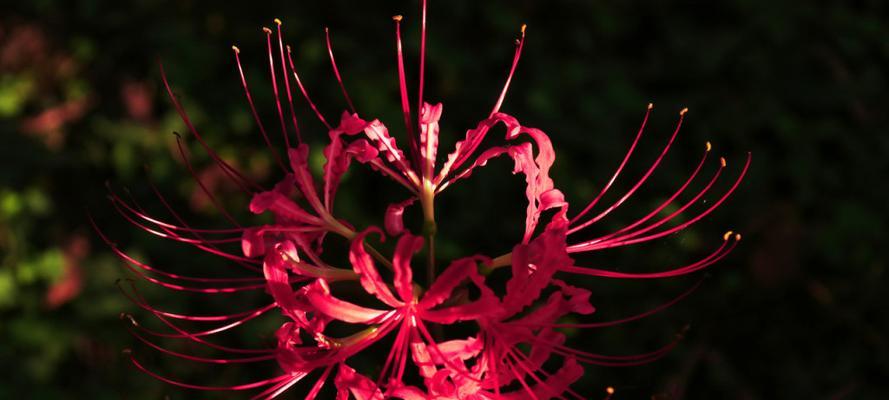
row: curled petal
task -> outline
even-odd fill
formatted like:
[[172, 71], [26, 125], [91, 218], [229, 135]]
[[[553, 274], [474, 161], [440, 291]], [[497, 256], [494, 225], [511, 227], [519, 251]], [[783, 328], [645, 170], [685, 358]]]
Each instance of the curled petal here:
[[495, 298], [484, 298], [465, 304], [434, 310], [423, 310], [420, 314], [423, 320], [445, 325], [454, 323], [458, 321], [476, 320], [490, 315], [499, 311], [499, 305]]
[[452, 291], [466, 279], [468, 279], [472, 273], [476, 271], [478, 261], [484, 262], [488, 259], [475, 257], [456, 260], [450, 264], [436, 279], [424, 295], [419, 304], [419, 308], [429, 309], [433, 308], [448, 299], [451, 295]]
[[420, 130], [420, 154], [422, 158], [422, 163], [424, 167], [424, 175], [431, 177], [434, 169], [438, 145], [439, 127], [439, 121], [441, 117], [443, 105], [440, 103], [433, 105], [424, 102], [419, 114]]
[[271, 211], [276, 217], [284, 222], [291, 221], [297, 223], [319, 225], [323, 222], [318, 218], [308, 213], [291, 200], [280, 193], [276, 191], [268, 191], [255, 194], [250, 203], [250, 211], [256, 214], [262, 213], [266, 211]]
[[324, 154], [327, 160], [324, 169], [324, 192], [325, 208], [331, 210], [333, 199], [342, 176], [348, 169], [351, 159], [356, 153], [348, 150], [351, 146], [346, 147], [341, 137], [343, 135], [355, 135], [363, 131], [367, 123], [356, 114], [351, 114], [344, 112], [341, 117], [340, 125], [329, 132], [330, 144], [325, 148]]
[[358, 139], [349, 144], [346, 150], [346, 152], [352, 155], [361, 163], [367, 163], [377, 159], [379, 155], [379, 151], [374, 147], [365, 139]]
[[[529, 203], [526, 215], [526, 230], [523, 242], [527, 243], [533, 234], [539, 220], [541, 212], [554, 207], [568, 207], [561, 192], [554, 189], [554, 182], [549, 176], [549, 171], [555, 160], [555, 152], [547, 135], [538, 129], [524, 127], [519, 131], [531, 135], [538, 148], [537, 156], [533, 156], [533, 151], [529, 143], [519, 145], [511, 147], [509, 154], [515, 161], [514, 173], [523, 172], [526, 177], [526, 193]], [[507, 135], [507, 139], [513, 139], [519, 134], [514, 132]]]
[[[582, 366], [573, 358], [568, 358], [559, 370], [542, 381], [532, 386], [533, 398], [544, 400], [555, 398], [561, 398], [562, 394], [575, 382], [583, 376], [584, 370]], [[529, 398], [529, 393], [521, 390], [512, 393], [504, 394], [503, 399], [525, 399]]]
[[508, 152], [510, 148], [504, 147], [493, 147], [482, 152], [479, 156], [471, 165], [462, 171], [454, 175], [454, 177], [444, 182], [438, 186], [437, 192], [440, 192], [457, 181], [463, 179], [467, 178], [471, 175], [475, 168], [485, 166], [490, 160]]
[[412, 271], [410, 263], [412, 256], [421, 250], [425, 240], [421, 237], [405, 233], [398, 241], [393, 259], [394, 277], [394, 285], [401, 298], [404, 302], [409, 303], [413, 301], [413, 290]]
[[390, 204], [387, 208], [385, 215], [385, 224], [384, 224], [387, 234], [391, 236], [397, 236], [404, 232], [405, 228], [404, 225], [403, 216], [405, 208], [409, 206], [415, 202], [417, 198], [413, 197], [404, 201], [396, 203]]
[[306, 298], [317, 311], [333, 319], [349, 323], [362, 323], [367, 324], [374, 323], [382, 318], [388, 312], [384, 311], [363, 307], [338, 299], [330, 294], [329, 288], [323, 279], [319, 279], [316, 283], [310, 286], [306, 293]]
[[426, 393], [415, 387], [404, 385], [399, 382], [396, 382], [390, 386], [387, 391], [387, 397], [404, 400], [427, 400], [432, 399]]
[[279, 252], [280, 257], [284, 259], [289, 270], [298, 275], [310, 278], [322, 278], [329, 281], [354, 280], [358, 278], [357, 274], [351, 270], [344, 269], [325, 266], [316, 266], [300, 260], [298, 254], [296, 245], [290, 240], [285, 240], [276, 244], [275, 249]]
[[304, 142], [297, 147], [289, 149], [288, 154], [296, 185], [308, 202], [317, 213], [322, 213], [324, 209], [316, 191], [315, 184], [308, 166], [309, 147]]
[[438, 364], [445, 364], [443, 357], [449, 360], [461, 360], [465, 361], [477, 356], [483, 348], [484, 343], [473, 336], [463, 340], [451, 340], [437, 344], [439, 352], [432, 352], [432, 361]]
[[373, 381], [357, 372], [343, 363], [341, 363], [336, 377], [334, 380], [337, 390], [337, 400], [349, 400], [349, 393], [357, 400], [384, 400], [383, 394]]
[[394, 138], [389, 135], [388, 128], [378, 120], [372, 120], [366, 127], [364, 131], [367, 136], [377, 147], [380, 152], [385, 156], [387, 161], [396, 165], [404, 174], [408, 176], [412, 175], [411, 170], [403, 153], [397, 146]]
[[266, 251], [266, 245], [264, 236], [262, 233], [262, 227], [252, 227], [244, 230], [241, 241], [243, 256], [250, 258], [262, 256]]
[[278, 251], [268, 252], [265, 258], [263, 265], [263, 273], [266, 280], [266, 285], [269, 292], [275, 300], [279, 307], [286, 313], [300, 309], [299, 305], [295, 300], [294, 292], [290, 284], [290, 279], [287, 270], [287, 264]]
[[364, 245], [364, 241], [368, 234], [373, 232], [382, 235], [378, 228], [372, 227], [356, 235], [352, 242], [349, 257], [354, 270], [360, 277], [360, 283], [367, 293], [375, 296], [381, 301], [391, 307], [396, 308], [402, 306], [402, 303], [396, 299], [380, 276], [372, 258], [365, 249]]
[[520, 244], [515, 247], [512, 254], [512, 276], [507, 283], [503, 304], [506, 314], [503, 318], [516, 314], [535, 301], [550, 283], [554, 273], [561, 268], [573, 265], [573, 261], [568, 255], [566, 248], [566, 233], [564, 225], [557, 229], [550, 226], [546, 231], [527, 245]]
[[589, 300], [591, 293], [589, 290], [576, 287], [569, 285], [563, 281], [559, 280], [553, 280], [553, 283], [560, 287], [562, 291], [567, 297], [571, 312], [587, 315], [595, 312], [595, 308], [590, 304]]
[[463, 140], [456, 143], [454, 151], [448, 155], [447, 159], [435, 180], [437, 184], [443, 182], [451, 172], [457, 169], [471, 157], [483, 140], [490, 129], [498, 123], [503, 123], [507, 129], [507, 136], [514, 136], [518, 131], [520, 127], [518, 122], [515, 118], [503, 113], [497, 113], [479, 123], [475, 129], [468, 130]]

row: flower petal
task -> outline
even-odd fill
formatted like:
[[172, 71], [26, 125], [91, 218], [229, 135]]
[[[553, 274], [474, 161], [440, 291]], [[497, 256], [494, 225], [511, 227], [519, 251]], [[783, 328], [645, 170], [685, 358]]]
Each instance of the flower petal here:
[[405, 208], [417, 201], [415, 196], [404, 201], [396, 203], [390, 204], [387, 208], [385, 215], [385, 224], [384, 224], [387, 234], [391, 236], [398, 236], [405, 231], [403, 217]]
[[266, 211], [271, 211], [279, 222], [286, 225], [286, 221], [298, 224], [320, 225], [323, 222], [318, 218], [308, 213], [294, 202], [277, 191], [272, 190], [255, 194], [252, 199], [250, 205], [250, 211], [256, 214], [262, 213]]
[[573, 261], [568, 255], [566, 247], [566, 227], [562, 224], [560, 225], [550, 226], [538, 237], [526, 245], [521, 243], [515, 247], [512, 254], [512, 276], [506, 286], [506, 293], [503, 299], [505, 315], [499, 316], [504, 319], [516, 314], [539, 298], [542, 292], [551, 282], [553, 274], [560, 268], [574, 265]]
[[444, 308], [435, 310], [424, 310], [420, 312], [422, 319], [428, 321], [444, 325], [452, 324], [458, 321], [476, 320], [491, 314], [499, 309], [499, 305], [495, 298], [484, 298], [468, 303]]
[[[567, 358], [560, 369], [541, 382], [534, 385], [531, 388], [535, 398], [542, 400], [546, 400], [554, 398], [560, 398], [565, 391], [584, 374], [584, 369], [577, 361], [572, 358]], [[502, 399], [525, 399], [529, 398], [529, 393], [523, 389], [512, 393], [504, 394]]]
[[453, 289], [459, 285], [472, 274], [476, 270], [478, 262], [490, 262], [486, 257], [470, 257], [453, 261], [436, 279], [424, 295], [419, 304], [419, 308], [424, 309], [430, 309], [442, 303], [450, 297]]
[[343, 135], [355, 135], [363, 131], [367, 123], [356, 114], [351, 114], [344, 112], [341, 117], [340, 125], [329, 132], [330, 144], [325, 148], [324, 153], [327, 160], [324, 169], [324, 206], [329, 212], [332, 208], [333, 201], [340, 180], [342, 176], [348, 169], [351, 159], [355, 153], [347, 150], [352, 146], [346, 146], [341, 137]]
[[315, 284], [312, 284], [306, 292], [306, 298], [318, 312], [334, 319], [349, 323], [360, 323], [369, 324], [377, 322], [388, 312], [386, 311], [373, 309], [360, 306], [344, 301], [332, 296], [326, 283], [323, 279], [319, 279]]
[[439, 121], [441, 117], [443, 107], [441, 103], [434, 105], [424, 102], [419, 114], [420, 134], [420, 153], [424, 169], [423, 174], [431, 179], [433, 178], [436, 156], [439, 140]]
[[337, 400], [348, 400], [350, 393], [357, 400], [384, 400], [383, 394], [374, 382], [368, 378], [358, 373], [354, 369], [341, 362], [337, 375], [334, 380], [337, 390]]
[[243, 256], [250, 258], [262, 256], [266, 251], [266, 247], [265, 238], [263, 234], [263, 227], [251, 227], [244, 230], [241, 241]]
[[375, 119], [365, 127], [364, 131], [367, 137], [376, 145], [378, 150], [385, 156], [387, 161], [395, 165], [402, 173], [416, 184], [417, 180], [416, 175], [410, 167], [408, 162], [403, 153], [397, 146], [394, 138], [389, 135], [388, 128], [379, 121]]
[[421, 250], [425, 240], [421, 237], [406, 233], [400, 237], [397, 243], [393, 259], [394, 277], [394, 286], [399, 295], [404, 302], [409, 303], [414, 302], [413, 293], [412, 269], [410, 263], [412, 256]]
[[498, 123], [503, 123], [506, 127], [508, 136], [513, 132], [517, 132], [520, 126], [516, 119], [506, 114], [498, 113], [480, 122], [477, 127], [466, 132], [465, 139], [456, 143], [454, 151], [447, 156], [447, 159], [437, 177], [435, 183], [439, 184], [444, 181], [451, 172], [457, 169], [472, 156], [485, 137], [488, 131]]
[[300, 308], [294, 298], [294, 292], [290, 285], [290, 279], [287, 270], [287, 264], [278, 251], [270, 251], [266, 256], [263, 263], [263, 273], [266, 280], [266, 285], [269, 292], [275, 301], [285, 314]]
[[323, 212], [324, 208], [318, 196], [314, 181], [308, 166], [309, 148], [307, 144], [303, 143], [295, 148], [288, 149], [288, 153], [291, 167], [293, 171], [295, 181], [297, 186], [313, 209], [319, 214]]
[[364, 241], [368, 234], [373, 232], [382, 235], [378, 228], [372, 227], [360, 233], [353, 239], [350, 250], [349, 258], [354, 270], [360, 277], [360, 283], [367, 293], [376, 296], [379, 300], [393, 308], [397, 308], [403, 306], [402, 302], [398, 301], [394, 296], [380, 276], [372, 258], [365, 249], [364, 245]]

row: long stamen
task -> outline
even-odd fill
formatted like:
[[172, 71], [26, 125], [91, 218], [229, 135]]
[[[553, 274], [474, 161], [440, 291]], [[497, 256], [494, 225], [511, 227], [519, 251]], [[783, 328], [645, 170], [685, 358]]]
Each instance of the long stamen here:
[[[751, 161], [751, 155], [748, 153], [747, 161], [738, 177], [730, 188], [710, 207], [696, 216], [685, 222], [667, 230], [641, 237], [638, 236], [653, 229], [653, 228], [662, 224], [668, 220], [672, 219], [672, 215], [654, 225], [631, 234], [602, 243], [598, 245], [590, 246], [591, 248], [600, 249], [622, 246], [653, 240], [679, 231], [695, 223], [708, 215], [726, 200], [738, 187], [746, 174]], [[584, 245], [572, 245], [568, 247], [569, 252], [576, 252]], [[722, 158], [722, 168], [725, 168], [725, 162]], [[689, 202], [686, 207], [693, 202]]]
[[653, 108], [653, 104], [649, 102], [645, 115], [635, 138], [622, 161], [612, 176], [596, 197], [577, 215], [570, 220], [570, 224], [573, 224], [584, 215], [591, 210], [611, 187], [625, 166], [633, 152], [641, 137], [650, 115]]
[[[121, 315], [130, 320], [130, 323], [144, 333], [157, 337], [177, 339], [182, 339], [194, 337], [212, 336], [229, 330], [242, 325], [256, 318], [277, 307], [276, 302], [261, 308], [245, 313], [239, 313], [224, 317], [236, 320], [217, 327], [197, 332], [191, 332], [187, 334], [159, 332], [145, 328], [129, 315]], [[141, 308], [156, 315], [182, 320], [192, 321], [196, 321], [194, 316], [180, 315], [168, 313], [154, 308], [130, 295], [125, 293], [125, 296]], [[272, 351], [248, 351], [244, 353], [268, 353]], [[196, 322], [207, 322], [202, 320]]]
[[[168, 229], [175, 232], [182, 232], [194, 234], [202, 233], [209, 234], [217, 234], [221, 235], [238, 233], [239, 234], [244, 231], [244, 228], [216, 229], [198, 229], [192, 228], [187, 225], [183, 226], [176, 225], [162, 221], [149, 215], [143, 208], [136, 203], [134, 199], [130, 195], [130, 201], [132, 201], [133, 205], [128, 204], [118, 195], [111, 190], [109, 185], [109, 191], [113, 201], [117, 202], [129, 212], [144, 221], [155, 225], [164, 229]], [[126, 188], [125, 191], [129, 192]]]
[[514, 322], [513, 325], [540, 328], [602, 328], [620, 325], [644, 318], [662, 311], [674, 305], [695, 291], [703, 282], [705, 278], [701, 278], [689, 289], [667, 302], [656, 307], [635, 315], [615, 320], [591, 323], [562, 323], [550, 324], [528, 323]]
[[217, 210], [232, 224], [240, 228], [241, 226], [228, 212], [219, 202], [209, 189], [206, 186], [196, 173], [188, 157], [187, 156], [181, 140], [181, 136], [175, 132], [178, 151], [189, 172], [195, 181]]
[[646, 279], [663, 278], [679, 276], [691, 273], [707, 267], [719, 261], [732, 251], [737, 243], [736, 239], [726, 250], [726, 246], [731, 236], [731, 231], [726, 236], [721, 246], [709, 255], [702, 259], [686, 266], [666, 271], [654, 273], [625, 273], [607, 270], [568, 266], [560, 268], [560, 270], [571, 273], [575, 273], [584, 275], [623, 279]]
[[554, 353], [567, 357], [573, 357], [578, 361], [589, 364], [612, 367], [641, 365], [649, 363], [662, 357], [675, 347], [681, 337], [675, 339], [670, 343], [654, 351], [642, 354], [626, 356], [610, 356], [586, 352], [578, 350], [553, 342], [545, 340], [533, 335], [519, 333], [520, 335], [535, 343], [544, 344], [551, 348]]
[[288, 63], [293, 76], [305, 100], [306, 100], [318, 119], [329, 130], [333, 129], [327, 121], [320, 112], [315, 104], [311, 99], [300, 78], [292, 58], [292, 47], [288, 45], [286, 46]]
[[595, 245], [604, 244], [613, 241], [618, 241], [635, 237], [650, 231], [668, 222], [677, 216], [681, 214], [706, 194], [718, 180], [725, 167], [723, 163], [720, 166], [713, 175], [705, 186], [699, 190], [699, 192], [688, 201], [668, 215], [653, 223], [646, 227], [630, 233], [623, 233], [630, 230], [620, 230], [600, 237], [592, 240], [585, 241], [580, 244], [569, 246], [568, 251], [583, 251], [579, 248], [586, 248], [587, 250]]
[[264, 278], [205, 278], [184, 276], [167, 272], [143, 263], [130, 256], [125, 252], [119, 249], [95, 223], [91, 216], [89, 216], [90, 223], [102, 241], [106, 243], [118, 256], [126, 261], [131, 263], [144, 270], [173, 279], [187, 281], [206, 283], [228, 283], [251, 282], [263, 282]]
[[[514, 351], [514, 357], [518, 362], [520, 358], [525, 363], [530, 363], [531, 361], [528, 355], [520, 351]], [[575, 398], [580, 400], [584, 400], [586, 398], [580, 395], [569, 387], [565, 387], [565, 392]], [[546, 378], [550, 378], [553, 374], [549, 373], [542, 369], [536, 371]], [[547, 387], [550, 385], [546, 385]]]
[[[144, 332], [160, 337], [167, 337], [181, 339], [187, 339], [191, 341], [217, 350], [240, 354], [265, 354], [275, 352], [275, 349], [242, 349], [219, 345], [208, 341], [201, 338], [201, 336], [207, 336], [212, 335], [239, 325], [245, 321], [256, 317], [253, 315], [249, 316], [239, 321], [236, 321], [222, 328], [218, 328], [208, 332], [189, 332], [172, 323], [165, 317], [157, 313], [152, 313], [157, 319], [178, 333], [178, 335], [157, 333], [144, 327], [134, 319], [130, 318], [130, 322], [135, 326]], [[146, 302], [140, 296], [139, 298], [142, 303]]]
[[304, 372], [301, 372], [292, 377], [292, 379], [283, 381], [275, 385], [263, 392], [258, 394], [250, 399], [252, 400], [257, 400], [261, 399], [268, 400], [273, 399], [297, 383], [308, 374]]
[[[119, 199], [115, 199], [114, 195], [110, 195], [109, 198], [113, 206], [120, 215], [129, 222], [141, 230], [159, 237], [190, 244], [201, 244], [207, 241], [192, 239], [173, 232], [166, 231], [162, 232], [147, 226], [137, 221], [120, 207], [121, 202]], [[234, 243], [240, 239], [235, 238], [229, 239], [220, 239], [208, 241], [207, 243]]]
[[[272, 33], [271, 29], [263, 28], [267, 38], [267, 48], [269, 63], [270, 73], [278, 117], [281, 128], [281, 133], [287, 149], [291, 148], [289, 136], [284, 119], [284, 114], [280, 99], [274, 62], [272, 43]], [[280, 41], [280, 36], [281, 29], [280, 20], [276, 20], [279, 40]], [[286, 81], [286, 68], [284, 71], [284, 77]], [[284, 61], [282, 57], [282, 67], [284, 63]]]
[[329, 30], [326, 26], [324, 29], [325, 33], [326, 44], [332, 68], [343, 95], [349, 107], [353, 114], [357, 112], [350, 97], [345, 87], [336, 63], [334, 55], [332, 48]]
[[[256, 263], [256, 260], [249, 259], [231, 254], [220, 250], [211, 244], [202, 240], [196, 240], [184, 237], [162, 227], [161, 228], [166, 233], [160, 233], [155, 230], [149, 229], [143, 225], [135, 222], [131, 217], [123, 212], [124, 210], [120, 208], [122, 206], [127, 207], [126, 203], [121, 200], [112, 192], [110, 199], [115, 209], [126, 219], [137, 227], [157, 236], [167, 238], [181, 242], [191, 244], [198, 248], [207, 252], [233, 261], [253, 271], [262, 271], [258, 268], [247, 264], [252, 263]], [[92, 221], [95, 230], [99, 231], [97, 225]], [[114, 242], [106, 241], [110, 246], [114, 246]]]
[[170, 356], [176, 357], [191, 361], [216, 364], [229, 364], [250, 363], [273, 360], [277, 357], [273, 354], [239, 358], [212, 358], [196, 356], [171, 350], [159, 345], [137, 333], [134, 329], [128, 328], [129, 333], [140, 341], [152, 348]]
[[207, 154], [218, 164], [223, 171], [230, 179], [243, 188], [247, 184], [262, 191], [261, 187], [256, 184], [246, 177], [236, 169], [226, 162], [208, 145], [195, 127], [191, 122], [184, 108], [178, 100], [171, 87], [167, 78], [163, 65], [159, 63], [159, 69], [164, 86], [170, 100], [183, 122], [198, 141]]
[[[241, 50], [236, 46], [232, 46], [232, 47], [241, 81], [251, 112], [269, 151], [271, 152], [276, 162], [282, 171], [286, 174], [287, 170], [279, 154], [272, 145], [268, 135], [256, 109], [255, 105], [246, 80], [245, 74], [242, 67], [239, 55]], [[270, 35], [271, 31], [267, 28], [263, 29]]]
[[[407, 331], [407, 327], [408, 325], [406, 320], [402, 320], [402, 322], [391, 349], [384, 364], [378, 375], [377, 384], [378, 386], [382, 384], [386, 375], [394, 372], [393, 364], [397, 364], [402, 345], [404, 341], [404, 337]], [[389, 371], [391, 367], [393, 371]]]
[[[293, 131], [296, 132], [296, 140], [298, 144], [303, 142], [302, 134], [299, 131], [299, 124], [296, 119], [296, 112], [293, 107], [293, 96], [290, 90], [290, 78], [287, 77], [287, 63], [284, 58], [284, 36], [281, 32], [281, 20], [275, 17], [275, 24], [278, 25], [278, 51], [281, 58], [281, 74], [284, 78], [284, 92], [287, 93], [287, 102], [290, 106], [290, 117], [293, 121]], [[287, 143], [287, 148], [290, 148], [290, 142]], [[288, 136], [284, 136], [285, 141]]]
[[324, 369], [322, 374], [308, 393], [305, 400], [314, 400], [321, 389], [325, 383], [329, 374], [333, 367], [333, 364]]
[[417, 109], [422, 110], [424, 98], [425, 59], [427, 26], [427, 0], [422, 0], [421, 25], [420, 55], [419, 74], [418, 101]]
[[114, 252], [124, 261], [124, 266], [139, 277], [149, 282], [168, 289], [177, 291], [198, 293], [207, 294], [229, 294], [246, 291], [256, 290], [265, 288], [265, 284], [246, 285], [242, 286], [218, 287], [205, 288], [188, 286], [170, 283], [155, 278], [147, 275], [138, 268], [133, 266], [137, 261], [122, 251]]
[[401, 23], [403, 16], [397, 15], [392, 17], [396, 25], [396, 38], [397, 60], [397, 66], [399, 78], [399, 88], [404, 122], [406, 129], [407, 138], [410, 145], [411, 159], [414, 162], [418, 162], [419, 154], [417, 139], [414, 133], [410, 108], [406, 81], [401, 32]]
[[[260, 271], [262, 270], [250, 264], [254, 264], [259, 263], [255, 260], [246, 258], [223, 251], [217, 247], [212, 245], [205, 246], [201, 245], [198, 248], [230, 260], [245, 268], [255, 271]], [[202, 239], [203, 237], [197, 232], [201, 231], [193, 229], [175, 210], [169, 203], [151, 179], [148, 182], [149, 186], [163, 205], [177, 221], [192, 232], [195, 238]], [[242, 231], [242, 228], [237, 228], [238, 231]]]
[[681, 128], [684, 117], [688, 109], [684, 108], [680, 113], [680, 117], [672, 135], [664, 148], [660, 154], [643, 176], [639, 180], [628, 192], [612, 205], [594, 217], [571, 230], [574, 231], [581, 229], [594, 223], [600, 220], [616, 209], [626, 201], [648, 179], [668, 152], [679, 132]]
[[500, 109], [505, 98], [510, 84], [513, 77], [521, 55], [525, 39], [525, 33], [527, 25], [523, 24], [521, 28], [521, 35], [520, 39], [516, 40], [516, 48], [513, 59], [508, 76], [506, 80], [503, 88], [498, 98], [498, 99], [489, 115], [489, 117], [497, 113]]
[[[540, 368], [534, 369], [533, 365], [527, 365], [531, 362], [528, 356], [522, 352], [514, 348], [507, 349], [507, 355], [512, 357], [514, 364], [520, 368], [524, 373], [530, 377], [542, 387], [547, 389], [555, 398], [567, 400], [568, 399], [557, 392], [551, 385], [536, 375], [539, 374], [545, 377], [550, 376], [547, 372]], [[584, 398], [568, 388], [566, 392], [577, 398], [583, 400]]]
[[138, 369], [147, 374], [159, 380], [172, 385], [190, 389], [210, 391], [238, 391], [254, 389], [273, 384], [292, 377], [292, 374], [286, 374], [273, 378], [250, 383], [246, 384], [230, 386], [208, 386], [188, 384], [170, 379], [152, 371], [145, 367], [135, 359], [130, 350], [124, 351], [130, 359], [131, 363]]
[[[659, 213], [676, 199], [680, 195], [681, 195], [695, 178], [701, 170], [706, 161], [711, 149], [711, 144], [707, 142], [704, 154], [696, 168], [686, 180], [681, 187], [676, 190], [671, 196], [648, 214], [633, 223], [622, 228], [610, 235], [616, 236], [631, 230], [652, 218]], [[569, 235], [580, 228], [573, 228], [568, 231]]]

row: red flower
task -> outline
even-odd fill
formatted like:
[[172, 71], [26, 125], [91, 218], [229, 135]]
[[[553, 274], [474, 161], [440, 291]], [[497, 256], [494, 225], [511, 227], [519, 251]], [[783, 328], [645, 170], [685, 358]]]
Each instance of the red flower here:
[[[273, 215], [273, 224], [243, 227], [220, 204], [198, 175], [193, 174], [203, 192], [234, 227], [220, 230], [192, 228], [157, 194], [174, 221], [152, 217], [137, 204], [110, 193], [111, 204], [129, 221], [151, 234], [192, 245], [241, 267], [255, 275], [247, 278], [187, 277], [147, 265], [117, 248], [101, 230], [96, 230], [132, 272], [150, 282], [172, 290], [216, 296], [263, 289], [271, 296], [269, 305], [224, 315], [192, 316], [159, 309], [147, 304], [135, 288], [123, 292], [169, 328], [165, 331], [150, 330], [128, 315], [134, 336], [152, 348], [187, 361], [222, 364], [276, 361], [283, 372], [274, 377], [251, 383], [211, 387], [181, 383], [154, 372], [131, 355], [133, 365], [151, 375], [177, 386], [207, 390], [261, 390], [255, 398], [274, 398], [308, 377], [315, 382], [305, 387], [306, 398], [316, 398], [333, 371], [338, 399], [433, 399], [586, 398], [569, 387], [584, 374], [583, 364], [631, 365], [653, 361], [675, 346], [675, 341], [647, 354], [624, 356], [599, 355], [570, 348], [560, 328], [597, 328], [631, 321], [664, 309], [686, 294], [656, 309], [616, 321], [563, 324], [562, 317], [594, 313], [589, 291], [570, 285], [558, 277], [574, 274], [612, 278], [659, 278], [689, 274], [719, 261], [735, 247], [740, 237], [729, 232], [713, 253], [696, 262], [657, 273], [629, 273], [575, 265], [572, 254], [640, 243], [668, 236], [706, 217], [736, 189], [750, 164], [750, 157], [730, 188], [702, 211], [675, 225], [667, 225], [707, 194], [726, 167], [724, 158], [704, 188], [663, 218], [661, 213], [684, 193], [706, 164], [710, 143], [693, 172], [666, 201], [638, 220], [614, 232], [589, 239], [583, 229], [605, 218], [636, 192], [657, 168], [679, 131], [686, 110], [682, 111], [673, 136], [641, 179], [622, 197], [596, 214], [590, 214], [621, 173], [640, 140], [651, 106], [625, 158], [600, 193], [575, 216], [568, 216], [569, 204], [548, 174], [556, 158], [550, 139], [543, 131], [522, 125], [517, 119], [500, 111], [524, 45], [524, 25], [504, 87], [488, 117], [469, 130], [440, 165], [437, 161], [439, 127], [443, 106], [423, 101], [426, 5], [423, 1], [417, 114], [410, 106], [402, 52], [400, 16], [395, 17], [398, 76], [407, 141], [405, 153], [381, 121], [359, 118], [336, 65], [328, 33], [326, 40], [332, 66], [349, 108], [333, 127], [317, 109], [301, 81], [277, 19], [277, 49], [273, 42], [273, 31], [265, 27], [272, 85], [288, 163], [275, 151], [270, 136], [259, 117], [240, 63], [240, 51], [233, 47], [245, 93], [259, 131], [285, 177], [272, 189], [263, 189], [215, 153], [203, 139], [176, 98], [162, 70], [163, 81], [173, 103], [191, 133], [229, 180], [252, 197], [250, 211]], [[514, 160], [513, 173], [525, 175], [527, 206], [522, 240], [508, 253], [495, 257], [473, 255], [455, 260], [438, 272], [433, 248], [437, 232], [434, 203], [437, 195], [492, 159], [504, 155]], [[374, 226], [358, 229], [335, 215], [333, 207], [338, 186], [355, 159], [405, 187], [408, 199], [391, 205], [380, 219], [386, 233]], [[295, 84], [321, 123], [328, 128], [330, 141], [323, 152], [326, 160], [320, 185], [308, 168], [309, 147], [303, 142], [294, 109], [291, 83]], [[275, 309], [283, 315], [274, 346], [255, 349], [232, 348], [218, 344], [212, 339]], [[394, 340], [377, 376], [368, 378], [346, 364], [386, 337]], [[350, 240], [349, 267], [330, 265], [324, 242], [329, 233]], [[157, 344], [157, 339], [177, 339], [228, 354], [225, 358], [209, 358], [175, 351]], [[419, 201], [424, 217], [422, 236], [414, 235], [401, 218], [406, 208]], [[482, 148], [486, 134], [499, 123], [506, 127], [506, 145]], [[413, 256], [426, 248], [426, 285], [416, 282]], [[370, 236], [398, 238], [391, 257], [373, 247]], [[445, 338], [450, 326], [458, 322], [478, 328], [474, 336]], [[486, 280], [485, 274], [507, 274], [505, 289], [497, 293]], [[348, 284], [366, 294], [353, 300], [342, 297]], [[282, 105], [277, 70], [281, 73], [289, 114]], [[554, 370], [544, 367], [551, 358], [561, 358], [561, 366]], [[227, 250], [226, 245], [241, 242], [241, 254]], [[408, 368], [414, 369], [419, 378], [406, 383]], [[193, 170], [180, 144], [181, 153], [189, 172]], [[192, 329], [184, 324], [208, 324], [204, 329]], [[548, 218], [541, 217], [546, 210], [554, 210]]]

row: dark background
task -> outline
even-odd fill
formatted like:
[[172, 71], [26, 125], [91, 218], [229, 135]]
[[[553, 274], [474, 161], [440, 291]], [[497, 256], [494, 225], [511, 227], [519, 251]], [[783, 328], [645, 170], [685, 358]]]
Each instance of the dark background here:
[[[503, 111], [550, 134], [558, 155], [553, 175], [577, 211], [607, 180], [629, 144], [649, 101], [656, 104], [647, 134], [610, 200], [629, 188], [663, 146], [683, 106], [691, 108], [677, 143], [647, 186], [592, 232], [609, 232], [647, 212], [685, 180], [709, 139], [716, 155], [728, 158], [727, 181], [736, 175], [748, 150], [754, 163], [740, 190], [712, 216], [685, 232], [651, 244], [580, 258], [589, 265], [637, 271], [671, 268], [704, 255], [728, 228], [745, 234], [740, 246], [728, 259], [708, 270], [709, 276], [690, 298], [647, 320], [614, 328], [569, 333], [574, 345], [608, 354], [638, 354], [668, 342], [687, 324], [691, 327], [678, 347], [665, 358], [646, 366], [615, 369], [591, 367], [575, 389], [592, 398], [604, 397], [604, 386], [615, 386], [617, 398], [885, 398], [889, 393], [885, 242], [887, 221], [889, 14], [885, 1], [815, 2], [740, 1], [710, 2], [501, 1], [449, 2], [431, 0], [426, 99], [444, 101], [442, 152], [488, 112], [503, 82], [520, 24], [529, 24], [525, 51]], [[415, 83], [418, 9], [416, 2], [249, 2], [237, 5], [190, 1], [31, 1], [0, 5], [0, 344], [0, 398], [227, 398], [168, 387], [132, 369], [120, 350], [131, 347], [154, 369], [192, 383], [233, 384], [276, 373], [275, 363], [238, 368], [196, 365], [165, 357], [137, 344], [117, 315], [136, 311], [114, 284], [129, 273], [90, 229], [86, 216], [89, 211], [123, 249], [177, 272], [214, 271], [214, 259], [136, 231], [108, 207], [104, 182], [128, 189], [147, 209], [163, 211], [145, 183], [150, 177], [182, 212], [203, 227], [224, 225], [180, 163], [171, 131], [184, 129], [162, 90], [156, 61], [160, 59], [197, 125], [217, 150], [266, 183], [279, 177], [248, 113], [229, 46], [237, 43], [267, 126], [275, 128], [261, 27], [283, 18], [287, 40], [295, 46], [299, 71], [323, 112], [332, 120], [344, 107], [326, 57], [322, 27], [331, 27], [338, 64], [362, 116], [380, 118], [400, 135], [392, 15], [404, 14], [410, 83]], [[511, 162], [497, 161], [439, 199], [442, 260], [478, 251], [502, 252], [521, 235], [524, 203], [522, 178], [510, 176]], [[658, 281], [580, 280], [594, 291], [592, 301], [602, 319], [629, 315], [661, 304], [694, 284], [702, 275]], [[364, 171], [348, 175], [337, 207], [359, 227], [379, 223], [384, 206], [405, 196], [397, 187]], [[196, 313], [236, 309], [231, 300], [172, 294], [139, 286], [159, 306]], [[225, 184], [190, 137], [185, 137], [200, 172], [248, 222], [245, 199]], [[298, 102], [306, 136], [318, 152], [326, 134]], [[276, 321], [241, 332], [243, 342], [269, 339]], [[296, 399], [305, 388], [297, 387], [284, 397]]]

